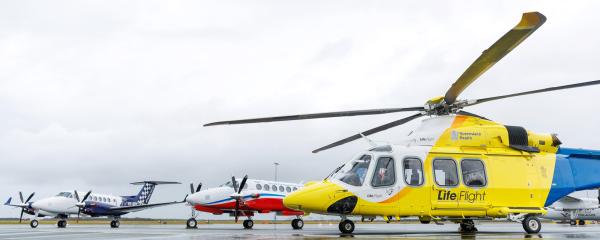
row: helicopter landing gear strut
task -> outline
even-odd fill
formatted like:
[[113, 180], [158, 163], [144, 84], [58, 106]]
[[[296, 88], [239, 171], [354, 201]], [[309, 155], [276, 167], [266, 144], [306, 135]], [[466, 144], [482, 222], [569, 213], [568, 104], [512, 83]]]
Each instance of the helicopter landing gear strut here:
[[469, 219], [465, 219], [460, 222], [459, 232], [466, 233], [470, 233], [477, 232], [478, 230], [475, 226], [475, 224], [473, 220]]

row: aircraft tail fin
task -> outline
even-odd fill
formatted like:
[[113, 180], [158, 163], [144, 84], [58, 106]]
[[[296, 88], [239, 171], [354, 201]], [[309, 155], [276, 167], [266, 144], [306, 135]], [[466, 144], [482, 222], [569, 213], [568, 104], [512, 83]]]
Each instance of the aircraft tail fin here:
[[135, 182], [130, 184], [135, 185], [143, 185], [138, 194], [134, 196], [127, 196], [125, 197], [127, 202], [135, 202], [139, 204], [148, 204], [152, 195], [156, 185], [165, 184], [180, 184], [179, 182], [159, 181], [142, 181], [140, 182]]

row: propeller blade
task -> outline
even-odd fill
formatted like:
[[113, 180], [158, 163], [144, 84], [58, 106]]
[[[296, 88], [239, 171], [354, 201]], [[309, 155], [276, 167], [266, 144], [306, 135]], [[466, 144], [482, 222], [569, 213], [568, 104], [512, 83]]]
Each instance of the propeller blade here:
[[243, 178], [238, 190], [237, 192], [239, 195], [245, 186], [248, 176], [249, 175], [245, 175], [244, 178]]
[[24, 203], [28, 203], [32, 198], [35, 194], [35, 192], [32, 192], [28, 197]]
[[467, 104], [469, 105], [469, 106], [491, 101], [507, 98], [526, 95], [541, 93], [547, 92], [567, 89], [574, 88], [596, 85], [600, 84], [600, 80], [596, 80], [592, 81], [578, 83], [560, 86], [546, 88], [535, 90], [522, 92], [518, 93], [503, 95], [492, 97], [485, 98], [474, 100], [474, 103]]
[[238, 192], [238, 186], [234, 176], [232, 176], [232, 183], [234, 190], [234, 192]]
[[80, 202], [80, 198], [77, 191], [75, 190], [74, 192], [75, 198], [77, 201], [78, 202]]
[[84, 196], [82, 200], [81, 199], [81, 203], [85, 202], [89, 196], [92, 192], [90, 189]]
[[379, 132], [386, 130], [390, 128], [398, 126], [420, 117], [424, 115], [420, 113], [408, 117], [391, 122], [363, 132], [349, 137], [312, 151], [313, 153], [317, 153], [324, 150], [328, 149], [347, 143], [361, 138], [361, 137], [370, 135]]
[[19, 223], [23, 222], [22, 221], [23, 214], [25, 209], [23, 207], [20, 214]]
[[239, 214], [239, 199], [236, 199], [235, 207], [235, 211], [234, 216], [235, 216], [235, 220], [236, 224], [238, 222]]
[[191, 194], [194, 194], [195, 193], [194, 188], [194, 187], [193, 183], [190, 183], [190, 188]]
[[80, 217], [81, 209], [80, 207], [77, 214], [77, 218], [76, 222], [79, 223]]
[[271, 122], [284, 121], [299, 120], [314, 119], [321, 118], [344, 117], [350, 116], [371, 115], [393, 113], [397, 112], [414, 111], [422, 111], [425, 109], [422, 107], [410, 107], [408, 108], [391, 108], [379, 109], [357, 110], [349, 111], [327, 112], [310, 114], [306, 114], [292, 115], [271, 117], [259, 118], [237, 120], [227, 121], [222, 121], [209, 123], [204, 125], [205, 126], [225, 125], [236, 124], [245, 124], [252, 123]]
[[498, 40], [489, 48], [482, 53], [451, 86], [446, 93], [444, 99], [447, 105], [455, 102], [460, 93], [464, 90], [481, 75], [499, 61], [516, 47], [530, 35], [538, 29], [546, 20], [545, 16], [538, 12], [530, 12], [528, 13], [524, 13], [520, 22], [513, 28]]
[[19, 195], [21, 203], [24, 203], [24, 199], [22, 193], [22, 192], [19, 191]]
[[196, 189], [196, 192], [199, 192], [201, 190], [202, 184], [203, 183], [199, 183], [199, 184]]

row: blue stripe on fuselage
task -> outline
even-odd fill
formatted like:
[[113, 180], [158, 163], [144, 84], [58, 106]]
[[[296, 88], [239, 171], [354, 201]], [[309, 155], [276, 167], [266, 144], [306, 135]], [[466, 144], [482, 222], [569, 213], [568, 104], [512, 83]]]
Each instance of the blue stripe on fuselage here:
[[575, 191], [598, 188], [600, 187], [600, 151], [594, 150], [564, 148], [560, 148], [556, 154], [556, 162], [552, 185], [546, 201], [545, 206], [549, 206], [550, 205], [559, 199]]

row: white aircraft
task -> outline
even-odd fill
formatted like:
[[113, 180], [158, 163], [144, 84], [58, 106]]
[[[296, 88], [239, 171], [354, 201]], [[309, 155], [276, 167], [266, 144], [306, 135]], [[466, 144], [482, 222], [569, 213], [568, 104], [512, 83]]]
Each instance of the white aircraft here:
[[143, 185], [140, 191], [137, 195], [127, 196], [116, 196], [104, 194], [98, 194], [88, 191], [81, 200], [78, 191], [67, 191], [61, 192], [55, 196], [45, 198], [35, 201], [30, 201], [36, 193], [31, 193], [25, 201], [22, 194], [23, 193], [19, 192], [21, 203], [15, 204], [11, 203], [12, 198], [9, 198], [4, 205], [16, 207], [21, 207], [21, 212], [19, 222], [22, 222], [23, 214], [26, 213], [34, 216], [29, 223], [32, 228], [36, 228], [39, 224], [38, 217], [42, 217], [49, 216], [58, 218], [57, 227], [64, 228], [67, 226], [67, 220], [70, 215], [77, 215], [77, 221], [81, 213], [94, 217], [105, 216], [112, 217], [111, 228], [118, 228], [120, 224], [119, 220], [120, 216], [132, 212], [140, 211], [145, 209], [172, 204], [183, 203], [179, 201], [150, 204], [148, 203], [156, 185], [163, 184], [181, 184], [177, 182], [151, 181], [145, 181], [132, 183], [134, 185]]
[[188, 219], [187, 224], [188, 228], [197, 228], [196, 214], [195, 210], [210, 213], [217, 215], [227, 213], [235, 217], [236, 223], [239, 216], [244, 216], [248, 219], [243, 221], [243, 225], [245, 229], [251, 229], [253, 226], [252, 216], [256, 213], [264, 213], [275, 212], [279, 215], [288, 216], [296, 216], [291, 223], [293, 229], [302, 229], [304, 224], [301, 218], [304, 212], [287, 208], [283, 204], [283, 198], [289, 194], [301, 188], [300, 184], [250, 179], [246, 176], [242, 179], [235, 179], [234, 177], [226, 183], [218, 187], [201, 190], [201, 183], [195, 190], [192, 183], [190, 186], [192, 194], [186, 197], [186, 202], [192, 206], [192, 218]]
[[580, 225], [585, 225], [585, 220], [600, 220], [600, 196], [597, 198], [580, 198], [569, 196], [565, 196], [547, 208], [548, 213], [542, 218], [553, 220], [569, 221], [570, 225], [575, 225], [578, 223]]

